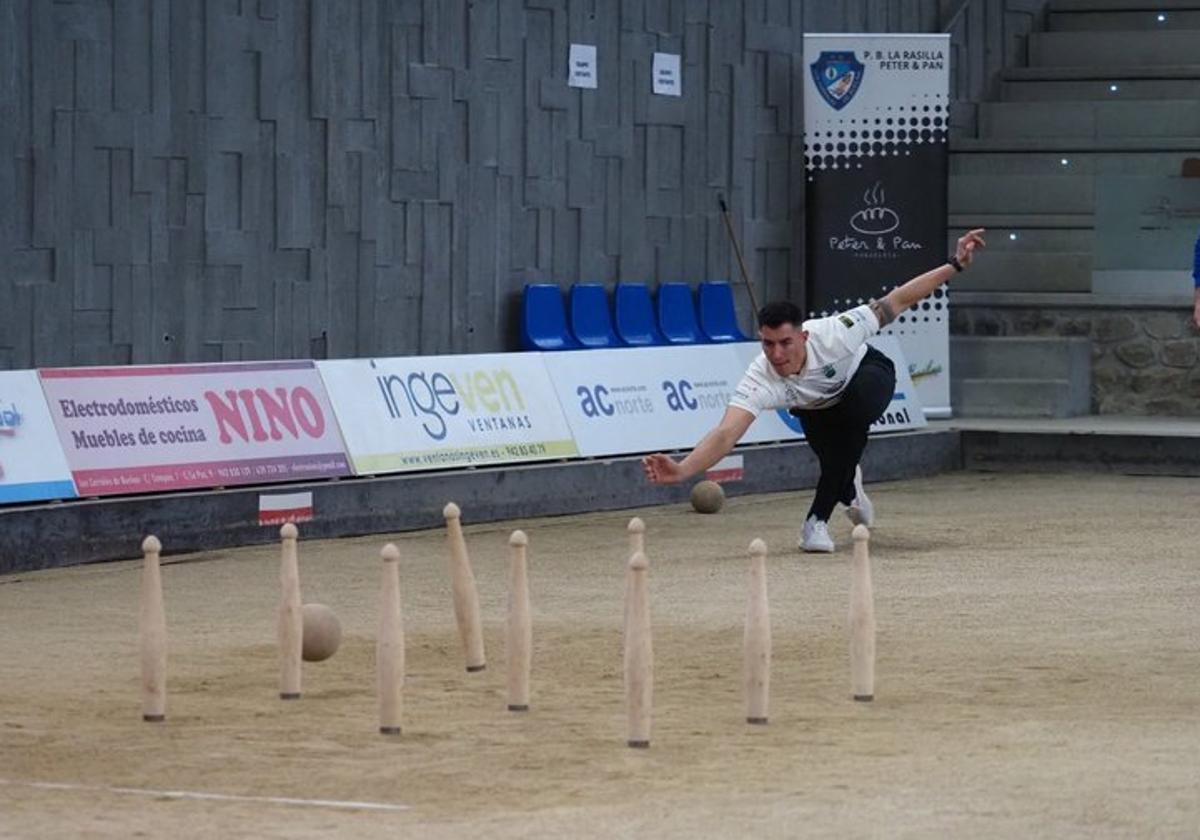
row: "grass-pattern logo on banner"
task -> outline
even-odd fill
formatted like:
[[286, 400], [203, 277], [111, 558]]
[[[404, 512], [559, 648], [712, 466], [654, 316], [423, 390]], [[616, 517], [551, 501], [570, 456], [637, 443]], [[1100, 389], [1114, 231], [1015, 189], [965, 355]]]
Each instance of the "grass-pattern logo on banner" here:
[[824, 100], [836, 110], [841, 110], [851, 101], [860, 86], [865, 68], [857, 59], [853, 51], [822, 51], [817, 61], [809, 66], [817, 89]]

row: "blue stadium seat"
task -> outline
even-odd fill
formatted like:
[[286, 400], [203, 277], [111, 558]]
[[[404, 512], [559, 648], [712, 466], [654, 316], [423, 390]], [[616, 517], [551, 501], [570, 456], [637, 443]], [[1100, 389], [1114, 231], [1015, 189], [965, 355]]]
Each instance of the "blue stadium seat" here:
[[666, 343], [658, 329], [653, 305], [648, 287], [642, 283], [618, 283], [615, 292], [615, 323], [617, 335], [627, 344], [634, 346], [652, 346]]
[[707, 340], [701, 331], [697, 319], [696, 308], [691, 288], [687, 283], [677, 282], [659, 283], [657, 295], [659, 326], [668, 344], [683, 344], [706, 343]]
[[561, 290], [555, 284], [525, 284], [522, 301], [521, 335], [523, 349], [544, 351], [578, 349], [579, 345], [568, 329]]
[[592, 283], [577, 283], [571, 287], [569, 299], [570, 325], [575, 337], [584, 348], [620, 347], [624, 344], [614, 331], [606, 289], [603, 285]]
[[698, 298], [699, 320], [701, 329], [708, 339], [714, 342], [724, 342], [747, 341], [748, 337], [742, 333], [739, 327], [731, 285], [727, 282], [721, 281], [701, 282], [698, 289]]

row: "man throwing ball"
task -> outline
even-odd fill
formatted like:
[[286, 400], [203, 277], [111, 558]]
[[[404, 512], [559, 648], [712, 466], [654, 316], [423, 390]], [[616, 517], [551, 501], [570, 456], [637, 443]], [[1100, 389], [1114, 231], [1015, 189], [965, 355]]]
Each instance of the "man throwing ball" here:
[[832, 552], [835, 547], [828, 530], [828, 519], [839, 502], [847, 506], [847, 514], [854, 523], [870, 526], [874, 518], [873, 506], [864, 492], [859, 462], [866, 445], [869, 427], [884, 413], [892, 398], [896, 378], [891, 360], [865, 341], [971, 264], [978, 250], [985, 248], [984, 229], [974, 229], [958, 240], [955, 252], [946, 263], [907, 281], [879, 300], [828, 317], [806, 320], [797, 306], [785, 301], [766, 304], [758, 313], [759, 331], [763, 352], [749, 366], [719, 424], [707, 434], [681, 462], [659, 452], [645, 457], [642, 462], [648, 480], [657, 484], [677, 484], [707, 470], [731, 450], [761, 411], [785, 408], [800, 420], [810, 447], [820, 460], [820, 477], [799, 541], [803, 551]]

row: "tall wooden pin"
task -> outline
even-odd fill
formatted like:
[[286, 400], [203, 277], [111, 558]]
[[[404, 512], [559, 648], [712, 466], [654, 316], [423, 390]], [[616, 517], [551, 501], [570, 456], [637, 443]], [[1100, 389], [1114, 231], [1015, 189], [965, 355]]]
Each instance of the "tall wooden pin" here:
[[455, 615], [465, 652], [467, 672], [476, 672], [484, 670], [486, 666], [482, 634], [478, 593], [461, 526], [461, 511], [455, 503], [451, 502], [444, 507], [443, 513], [446, 523], [450, 554], [449, 562]]
[[303, 619], [297, 553], [298, 530], [295, 524], [288, 522], [280, 528], [281, 544], [280, 580], [281, 592], [278, 610], [277, 627], [280, 661], [280, 699], [285, 700], [301, 699], [301, 666], [303, 638]]
[[876, 631], [869, 551], [870, 532], [864, 525], [856, 525], [851, 533], [854, 543], [852, 577], [850, 591], [849, 614], [851, 675], [853, 696], [856, 701], [872, 701], [874, 696], [875, 646]]
[[144, 556], [140, 593], [139, 628], [139, 642], [141, 661], [142, 702], [143, 720], [149, 722], [161, 722], [165, 720], [166, 695], [167, 639], [160, 566], [161, 542], [151, 534], [141, 543]]
[[748, 595], [743, 644], [744, 664], [744, 690], [747, 722], [751, 724], [768, 724], [768, 715], [772, 644], [765, 563], [767, 548], [762, 539], [755, 539], [749, 545], [749, 555]]
[[624, 674], [627, 720], [627, 746], [634, 748], [648, 748], [650, 743], [653, 691], [653, 659], [647, 574], [648, 563], [644, 553], [638, 552], [630, 558], [628, 567], [632, 574], [627, 591], [627, 600], [625, 608], [624, 649]]
[[526, 534], [519, 529], [510, 535], [509, 543], [511, 550], [506, 643], [508, 710], [516, 712], [529, 711], [532, 634], [530, 600], [528, 584], [526, 551], [528, 542]]
[[380, 595], [379, 625], [376, 648], [377, 683], [381, 734], [390, 735], [400, 735], [402, 730], [403, 692], [405, 677], [405, 644], [401, 606], [399, 575], [399, 552], [395, 544], [389, 543], [382, 548], [381, 557], [383, 562]]
[[629, 537], [629, 550], [631, 557], [632, 554], [645, 551], [644, 543], [645, 523], [640, 517], [633, 517], [629, 522], [627, 526], [627, 530]]

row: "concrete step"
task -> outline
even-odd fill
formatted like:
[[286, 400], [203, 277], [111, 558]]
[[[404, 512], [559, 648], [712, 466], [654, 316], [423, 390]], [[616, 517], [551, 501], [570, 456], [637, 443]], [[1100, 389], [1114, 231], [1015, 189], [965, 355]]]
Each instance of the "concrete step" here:
[[952, 376], [967, 379], [1040, 379], [1068, 380], [1091, 368], [1091, 340], [1085, 337], [997, 336], [950, 336], [950, 351]]
[[1200, 52], [1200, 30], [1176, 30], [1156, 32], [1033, 32], [1028, 35], [1029, 65], [1034, 66], [1085, 66], [1102, 67], [1108, 64], [1119, 66], [1136, 65], [1174, 65], [1195, 63]]
[[1094, 179], [1089, 176], [1061, 175], [960, 175], [949, 179], [948, 210], [952, 214], [987, 213], [1072, 214], [1091, 214], [1094, 210]]
[[1173, 11], [1160, 8], [1128, 10], [1096, 10], [1060, 11], [1051, 9], [1048, 16], [1048, 30], [1057, 32], [1070, 31], [1152, 31], [1159, 32], [1186, 29], [1200, 29], [1200, 9], [1193, 2], [1190, 7]]
[[[994, 226], [986, 230], [987, 249], [983, 259], [989, 259], [995, 255], [1026, 252], [1053, 253], [1086, 253], [1095, 250], [1095, 231], [1089, 228], [1021, 228], [1013, 226]], [[952, 252], [957, 239], [968, 229], [950, 226], [947, 233], [947, 253]], [[982, 260], [971, 269], [981, 265]]]
[[1200, 8], [1200, 4], [1195, 0], [1051, 0], [1046, 4], [1047, 11], [1053, 13], [1100, 11], [1174, 11]]
[[1165, 137], [1192, 137], [1200, 135], [1200, 100], [1131, 100], [1123, 101], [1033, 102], [985, 102], [980, 104], [978, 114], [980, 137], [1036, 137], [1042, 139], [1062, 137], [1141, 137], [1156, 140]]
[[1070, 417], [1090, 414], [1090, 396], [1086, 406], [1074, 397], [1070, 382], [1066, 380], [1038, 380], [1022, 379], [1002, 380], [980, 379], [951, 380], [951, 403], [954, 416], [963, 417]]
[[1074, 80], [1002, 81], [1000, 89], [1000, 99], [1009, 102], [1103, 100], [1134, 100], [1191, 99], [1200, 98], [1200, 78], [1144, 79], [1118, 79], [1110, 77], [1105, 79]]
[[1090, 292], [1093, 272], [1093, 256], [1091, 252], [1069, 252], [1001, 251], [990, 253], [980, 259], [967, 271], [953, 280], [954, 289], [976, 292], [1040, 292], [1045, 293]]
[[1179, 176], [1184, 162], [1190, 157], [1200, 158], [1200, 147], [1191, 153], [1178, 151], [1158, 152], [1068, 152], [974, 152], [960, 151], [956, 146], [951, 149], [949, 160], [949, 173], [952, 178], [959, 175], [1119, 175]]
[[1150, 136], [1126, 137], [1093, 137], [1073, 136], [1051, 137], [956, 137], [951, 139], [950, 148], [952, 152], [977, 153], [1003, 152], [1012, 153], [1044, 152], [1053, 153], [1139, 153], [1182, 152], [1195, 156], [1200, 148], [1200, 134], [1188, 137]]
[[1002, 82], [1079, 81], [1170, 80], [1176, 79], [1187, 80], [1200, 77], [1200, 64], [1193, 58], [1191, 63], [1178, 64], [1135, 65], [1096, 64], [1076, 66], [1015, 66], [1002, 69], [999, 76]]
[[967, 213], [953, 213], [948, 216], [948, 225], [950, 229], [965, 230], [983, 227], [990, 231], [1009, 230], [1025, 231], [1032, 230], [1081, 230], [1092, 231], [1095, 226], [1095, 214], [1050, 214], [969, 212]]

